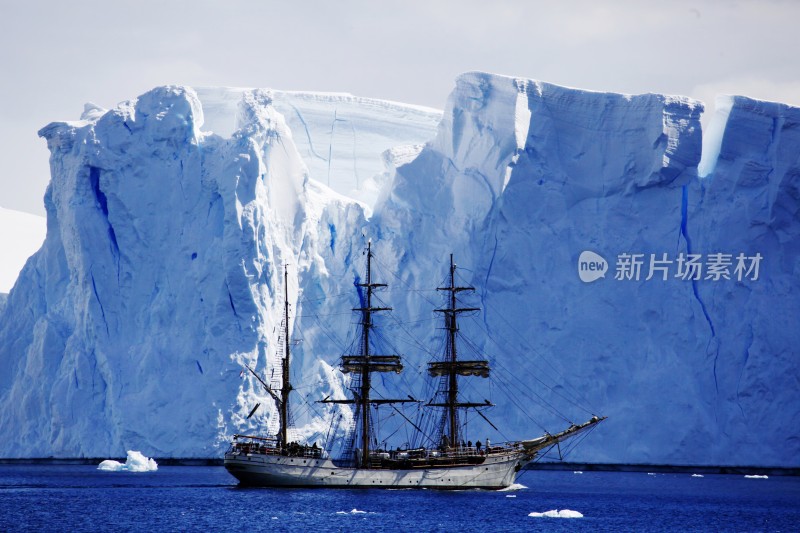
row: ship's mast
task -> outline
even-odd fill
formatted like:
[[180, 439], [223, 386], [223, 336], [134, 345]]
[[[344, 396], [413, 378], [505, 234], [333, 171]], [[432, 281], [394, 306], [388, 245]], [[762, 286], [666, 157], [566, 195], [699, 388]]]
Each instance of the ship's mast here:
[[[284, 356], [281, 362], [281, 378], [280, 395], [276, 392], [275, 388], [262, 379], [252, 367], [246, 366], [247, 370], [258, 380], [275, 402], [278, 409], [279, 423], [277, 438], [280, 448], [286, 449], [288, 442], [289, 410], [289, 397], [292, 387], [290, 380], [290, 353], [289, 320], [288, 279], [288, 268], [285, 264], [284, 271], [284, 316], [283, 320]], [[257, 404], [250, 413], [247, 418], [251, 417], [261, 404]]]
[[445, 426], [443, 435], [447, 437], [452, 446], [456, 446], [461, 442], [460, 427], [458, 417], [459, 408], [486, 406], [491, 405], [487, 403], [459, 402], [458, 395], [458, 376], [475, 376], [488, 377], [489, 373], [488, 360], [459, 360], [456, 343], [458, 330], [457, 317], [460, 313], [481, 310], [477, 308], [458, 307], [457, 293], [464, 291], [474, 291], [474, 288], [469, 286], [463, 287], [455, 285], [455, 276], [456, 266], [450, 253], [449, 286], [437, 288], [437, 290], [448, 291], [447, 308], [435, 310], [444, 314], [447, 333], [446, 347], [443, 361], [429, 363], [429, 372], [431, 376], [444, 376], [446, 381], [444, 402], [438, 403], [429, 402], [428, 406], [445, 407]]
[[370, 349], [369, 338], [370, 330], [373, 326], [372, 321], [372, 312], [386, 310], [391, 308], [372, 308], [372, 293], [374, 288], [386, 286], [385, 284], [373, 284], [371, 276], [371, 262], [372, 258], [371, 243], [369, 241], [367, 252], [366, 283], [360, 285], [366, 289], [366, 306], [361, 309], [363, 318], [362, 325], [362, 354], [364, 364], [360, 366], [361, 380], [361, 385], [358, 399], [362, 417], [362, 441], [363, 459], [368, 458], [370, 446], [369, 432], [370, 424], [370, 390], [371, 386], [370, 363]]
[[418, 401], [409, 396], [408, 399], [371, 399], [371, 372], [393, 372], [400, 373], [403, 368], [399, 355], [378, 355], [371, 353], [370, 338], [370, 331], [374, 328], [373, 313], [383, 311], [390, 311], [391, 307], [379, 307], [373, 306], [373, 291], [377, 288], [387, 287], [386, 283], [373, 283], [372, 272], [372, 260], [371, 241], [367, 248], [367, 258], [365, 283], [357, 283], [359, 287], [366, 289], [362, 307], [352, 309], [361, 313], [361, 320], [362, 332], [360, 343], [360, 355], [342, 355], [341, 368], [343, 373], [353, 372], [357, 374], [360, 382], [357, 391], [353, 390], [355, 398], [349, 399], [337, 400], [326, 398], [320, 403], [351, 404], [356, 405], [360, 418], [357, 423], [361, 426], [360, 445], [362, 451], [358, 466], [365, 468], [370, 468], [371, 432], [372, 423], [370, 413], [370, 405], [413, 402]]
[[[391, 311], [391, 307], [373, 307], [372, 302], [373, 289], [388, 286], [382, 283], [372, 283], [372, 259], [371, 242], [369, 240], [367, 250], [366, 283], [358, 284], [366, 290], [365, 307], [354, 309], [362, 312], [362, 358], [358, 367], [360, 371], [361, 385], [357, 400], [361, 412], [362, 438], [362, 467], [369, 468], [369, 457], [371, 445], [370, 440], [370, 430], [371, 426], [370, 411], [371, 371], [379, 370], [375, 364], [379, 361], [373, 361], [374, 358], [370, 352], [370, 331], [374, 326], [372, 319], [372, 312]], [[399, 371], [403, 368], [397, 356], [377, 356], [382, 364], [388, 364], [393, 368], [386, 368], [382, 371], [393, 370]]]
[[280, 417], [279, 439], [281, 448], [286, 449], [288, 442], [289, 404], [289, 395], [292, 388], [290, 381], [290, 349], [289, 326], [288, 274], [288, 268], [285, 264], [284, 271], [284, 340], [285, 344], [284, 351], [284, 357], [281, 364], [282, 369], [281, 386]]
[[[454, 278], [455, 271], [455, 267], [452, 254], [450, 254], [450, 286], [444, 289], [450, 291], [450, 306], [449, 311], [445, 314], [448, 332], [448, 345], [447, 349], [449, 357], [449, 361], [454, 365], [457, 361], [456, 334], [458, 330], [457, 324], [456, 295], [456, 290]], [[456, 409], [458, 390], [458, 382], [456, 372], [449, 372], [448, 415], [451, 442], [458, 443], [458, 432], [457, 409]], [[460, 290], [468, 290], [472, 288], [459, 287]]]

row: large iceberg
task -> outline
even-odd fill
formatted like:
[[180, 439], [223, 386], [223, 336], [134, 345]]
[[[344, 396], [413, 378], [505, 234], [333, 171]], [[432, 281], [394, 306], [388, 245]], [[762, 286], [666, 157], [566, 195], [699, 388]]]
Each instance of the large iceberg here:
[[[496, 75], [469, 72], [459, 77], [443, 113], [354, 98], [254, 90], [159, 88], [109, 111], [88, 106], [80, 122], [50, 124], [41, 131], [51, 150], [52, 180], [47, 192], [48, 236], [42, 248], [25, 266], [0, 317], [0, 402], [1, 456], [113, 456], [133, 447], [148, 448], [157, 456], [215, 456], [232, 433], [254, 428], [270, 417], [269, 400], [242, 368], [245, 363], [263, 370], [274, 357], [282, 309], [282, 270], [288, 262], [293, 336], [303, 341], [293, 348], [298, 402], [342, 393], [343, 379], [332, 367], [345, 348], [365, 240], [372, 238], [397, 323], [386, 323], [407, 363], [405, 385], [424, 380], [425, 346], [434, 346], [436, 291], [454, 252], [462, 281], [478, 289], [469, 302], [483, 310], [462, 323], [476, 350], [489, 356], [499, 381], [534, 393], [506, 395], [502, 386], [465, 392], [499, 404], [489, 415], [507, 439], [526, 438], [599, 413], [610, 417], [583, 446], [568, 451], [568, 459], [603, 462], [798, 466], [800, 434], [785, 423], [800, 415], [796, 392], [800, 374], [794, 353], [800, 336], [790, 324], [800, 313], [798, 283], [799, 109], [737, 97], [722, 101], [702, 150], [700, 103], [681, 97], [595, 93]], [[332, 141], [338, 116], [351, 118], [355, 154], [350, 164]], [[323, 410], [309, 406], [296, 414], [301, 434], [318, 435], [325, 432]], [[603, 271], [588, 284], [579, 272], [584, 251]], [[701, 275], [686, 275], [687, 261], [702, 262]], [[481, 439], [488, 427], [477, 419], [470, 426]], [[355, 187], [348, 179], [357, 164], [364, 164]], [[248, 421], [249, 408], [259, 402], [267, 406]], [[386, 379], [388, 393], [401, 390]]]
[[[109, 456], [145, 444], [157, 456], [208, 456], [218, 453], [218, 439], [224, 439], [244, 419], [253, 400], [253, 386], [238, 376], [245, 363], [255, 367], [271, 348], [272, 334], [281, 306], [279, 281], [285, 264], [291, 265], [294, 280], [300, 270], [311, 269], [321, 288], [335, 271], [328, 259], [335, 249], [325, 234], [339, 234], [337, 250], [346, 250], [351, 235], [365, 223], [361, 206], [309, 181], [282, 116], [273, 110], [269, 94], [254, 90], [243, 96], [237, 115], [237, 131], [228, 139], [201, 131], [203, 116], [200, 102], [193, 90], [164, 86], [108, 112], [89, 107], [79, 122], [50, 124], [40, 132], [50, 146], [53, 178], [45, 196], [49, 232], [43, 248], [29, 260], [9, 297], [0, 326], [2, 342], [0, 391], [4, 440], [0, 454], [7, 456]], [[290, 294], [296, 299], [298, 286], [294, 282]]]
[[[701, 156], [700, 104], [689, 99], [654, 95], [629, 96], [584, 92], [526, 80], [472, 73], [459, 77], [436, 139], [412, 162], [398, 169], [388, 200], [377, 207], [373, 223], [391, 247], [397, 270], [412, 278], [434, 271], [452, 249], [472, 271], [466, 281], [480, 288], [485, 353], [496, 353], [495, 367], [528, 376], [528, 383], [549, 382], [540, 392], [545, 403], [560, 405], [568, 394], [611, 416], [601, 431], [603, 442], [578, 449], [573, 456], [592, 461], [688, 464], [798, 464], [799, 434], [785, 423], [800, 415], [800, 403], [793, 392], [800, 380], [796, 351], [800, 335], [790, 322], [800, 315], [798, 286], [799, 109], [736, 97], [714, 127], [720, 134], [714, 171], [702, 180], [696, 175]], [[726, 278], [704, 270], [697, 281], [680, 274], [680, 257], [699, 256], [708, 264], [718, 253], [731, 262]], [[592, 251], [608, 260], [610, 273], [592, 283], [583, 283], [578, 273], [581, 252]], [[508, 400], [494, 414], [514, 428], [531, 425]], [[642, 261], [640, 276], [622, 269], [626, 255]], [[739, 254], [749, 272], [736, 270]], [[761, 255], [760, 274], [752, 268]]]

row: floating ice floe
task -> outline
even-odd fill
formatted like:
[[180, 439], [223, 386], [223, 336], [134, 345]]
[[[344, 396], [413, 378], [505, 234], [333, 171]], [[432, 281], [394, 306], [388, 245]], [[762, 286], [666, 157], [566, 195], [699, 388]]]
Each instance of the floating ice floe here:
[[700, 474], [692, 474], [691, 477], [696, 478], [703, 478], [704, 476]]
[[124, 464], [114, 460], [105, 460], [100, 463], [98, 467], [99, 470], [108, 471], [148, 472], [158, 470], [158, 465], [154, 459], [145, 457], [142, 453], [138, 451], [128, 450], [126, 461]]
[[768, 476], [766, 475], [745, 475], [744, 477], [748, 479], [768, 479]]
[[573, 474], [583, 474], [583, 471], [574, 471]]
[[507, 487], [498, 490], [501, 491], [515, 491], [525, 489], [529, 488], [528, 487], [518, 483], [515, 483]]
[[504, 497], [509, 498], [516, 498], [516, 495], [507, 495]]
[[579, 512], [567, 509], [561, 510], [552, 510], [541, 513], [533, 512], [528, 515], [530, 517], [537, 517], [560, 518], [583, 518], [583, 515]]

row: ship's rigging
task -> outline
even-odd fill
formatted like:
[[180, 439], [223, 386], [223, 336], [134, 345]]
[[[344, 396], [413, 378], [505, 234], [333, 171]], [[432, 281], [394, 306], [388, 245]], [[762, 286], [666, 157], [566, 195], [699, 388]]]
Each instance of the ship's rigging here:
[[462, 410], [474, 407], [484, 407], [493, 405], [487, 400], [480, 402], [461, 401], [459, 397], [459, 377], [477, 377], [488, 378], [490, 371], [488, 360], [466, 360], [458, 358], [457, 339], [459, 314], [468, 312], [479, 311], [479, 308], [469, 307], [459, 307], [457, 293], [475, 290], [470, 286], [455, 286], [455, 267], [452, 254], [450, 256], [449, 285], [436, 290], [447, 292], [447, 307], [434, 310], [443, 314], [445, 319], [446, 341], [445, 349], [442, 359], [428, 363], [428, 371], [431, 377], [441, 377], [438, 393], [439, 401], [434, 400], [427, 403], [427, 407], [441, 407], [443, 411], [438, 431], [439, 439], [443, 448], [466, 441], [461, 434], [460, 414]]
[[[283, 352], [269, 379], [263, 380], [255, 370], [248, 368], [275, 402], [278, 425], [272, 436], [235, 435], [224, 461], [225, 467], [243, 483], [272, 486], [483, 488], [509, 487], [523, 466], [538, 456], [541, 451], [558, 446], [561, 441], [590, 432], [603, 418], [595, 416], [582, 424], [571, 423], [567, 429], [554, 434], [546, 432], [539, 438], [495, 443], [466, 440], [466, 415], [472, 411], [497, 430], [481, 410], [493, 404], [487, 399], [476, 401], [463, 391], [460, 380], [470, 383], [490, 375], [490, 366], [487, 358], [463, 358], [459, 346], [459, 315], [477, 313], [478, 308], [460, 304], [458, 294], [472, 292], [472, 286], [456, 284], [456, 267], [451, 254], [448, 283], [437, 290], [446, 294], [445, 305], [434, 310], [444, 318], [445, 338], [440, 356], [427, 363], [427, 374], [440, 384], [424, 405], [409, 394], [401, 398], [390, 398], [379, 389], [392, 389], [384, 384], [379, 388], [373, 376], [396, 375], [402, 383], [403, 360], [392, 350], [381, 350], [373, 341], [382, 336], [374, 318], [391, 310], [375, 294], [388, 286], [374, 279], [372, 244], [367, 244], [365, 278], [355, 280], [361, 301], [353, 311], [359, 315], [357, 339], [339, 360], [339, 371], [350, 377], [347, 387], [350, 395], [332, 394], [318, 402], [330, 407], [352, 409], [352, 425], [346, 427], [346, 439], [337, 438], [343, 415], [333, 416], [323, 447], [289, 441], [288, 432], [292, 424], [290, 366], [288, 272], [284, 268], [284, 305], [280, 346]], [[382, 431], [378, 409], [381, 405], [391, 407], [389, 417], [396, 416], [416, 431], [400, 445], [390, 448], [389, 442], [396, 432], [389, 435]], [[410, 403], [422, 408], [415, 423], [396, 406]], [[332, 439], [344, 443], [342, 453], [335, 459], [328, 453]], [[436, 419], [434, 431], [421, 427], [425, 419]], [[281, 368], [277, 382], [267, 382], [273, 379], [276, 366]], [[439, 412], [438, 416], [425, 417], [427, 411]], [[258, 408], [258, 404], [248, 414], [249, 419]]]
[[[356, 424], [349, 443], [345, 448], [345, 458], [355, 451], [355, 461], [361, 468], [370, 468], [371, 464], [370, 460], [373, 443], [378, 441], [371, 413], [371, 406], [388, 404], [417, 402], [413, 397], [398, 399], [374, 398], [372, 394], [372, 372], [394, 372], [399, 374], [403, 369], [403, 365], [398, 355], [386, 355], [372, 353], [370, 335], [374, 327], [373, 314], [384, 311], [392, 311], [390, 307], [373, 306], [373, 291], [388, 285], [374, 282], [372, 278], [372, 253], [370, 241], [367, 248], [366, 282], [356, 284], [365, 291], [361, 306], [352, 310], [361, 314], [360, 330], [362, 335], [359, 344], [360, 354], [342, 355], [340, 368], [343, 373], [353, 375], [350, 387], [353, 397], [349, 399], [323, 399], [320, 403], [347, 404], [354, 405]], [[360, 448], [352, 449], [354, 440], [360, 443]]]
[[[460, 379], [488, 378], [491, 370], [489, 360], [480, 357], [464, 358], [459, 347], [459, 315], [476, 315], [480, 308], [461, 304], [459, 295], [474, 292], [474, 287], [458, 283], [452, 253], [445, 286], [435, 289], [446, 296], [444, 305], [433, 310], [444, 319], [444, 339], [440, 353], [427, 363], [427, 374], [439, 383], [424, 403], [409, 394], [402, 398], [388, 398], [375, 388], [374, 374], [401, 374], [405, 366], [400, 357], [384, 347], [375, 348], [374, 340], [382, 337], [374, 317], [393, 310], [378, 299], [376, 293], [388, 286], [374, 279], [372, 246], [369, 242], [365, 251], [366, 259], [365, 277], [355, 283], [359, 293], [359, 306], [353, 309], [359, 316], [357, 338], [339, 362], [339, 368], [344, 375], [349, 375], [349, 398], [327, 397], [317, 402], [349, 407], [352, 418], [338, 414], [331, 417], [331, 425], [323, 439], [324, 449], [344, 429], [347, 436], [342, 440], [337, 464], [363, 469], [388, 468], [396, 462], [398, 445], [390, 455], [388, 442], [399, 430], [381, 436], [378, 407], [389, 406], [388, 415], [413, 429], [412, 436], [407, 432], [399, 448], [424, 451], [426, 446], [441, 450], [443, 457], [431, 459], [440, 463], [455, 453], [464, 461], [480, 462], [480, 440], [474, 448], [465, 430], [470, 413], [498, 432], [497, 428], [482, 411], [494, 404], [487, 398], [463, 398]], [[248, 368], [275, 402], [278, 426], [274, 432], [276, 449], [284, 453], [297, 443], [289, 442], [289, 428], [292, 424], [290, 367], [291, 345], [289, 334], [288, 270], [284, 268], [284, 305], [281, 326], [279, 364], [280, 380], [269, 384], [252, 369]], [[546, 439], [539, 444], [556, 446], [561, 438], [597, 423], [599, 417], [593, 417], [589, 423], [579, 426], [573, 423], [567, 431], [553, 435], [545, 431]], [[416, 404], [417, 412], [409, 416], [394, 404]], [[248, 419], [258, 409], [258, 403], [249, 414]], [[319, 414], [306, 399], [307, 407]], [[351, 419], [352, 423], [341, 426], [345, 419]], [[485, 448], [488, 454], [489, 439], [487, 435]], [[321, 327], [318, 315], [312, 315]], [[336, 337], [326, 332], [330, 339]]]

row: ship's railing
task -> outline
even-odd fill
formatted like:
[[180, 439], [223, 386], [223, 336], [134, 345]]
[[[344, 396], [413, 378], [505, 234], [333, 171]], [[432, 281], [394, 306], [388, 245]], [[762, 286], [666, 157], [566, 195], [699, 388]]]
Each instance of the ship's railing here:
[[[505, 442], [482, 447], [472, 446], [462, 446], [433, 449], [421, 448], [385, 450], [375, 450], [370, 453], [371, 462], [389, 461], [450, 459], [457, 460], [467, 460], [488, 455], [495, 455], [515, 453], [525, 451], [521, 442]], [[250, 435], [234, 435], [234, 439], [228, 452], [249, 455], [261, 455], [284, 456], [306, 458], [318, 458], [327, 457], [326, 452], [314, 444], [310, 446], [306, 444], [290, 443], [283, 449], [276, 438]]]
[[503, 442], [505, 443], [490, 444], [487, 446], [465, 446], [451, 447], [435, 450], [431, 450], [431, 452], [438, 452], [447, 456], [455, 457], [468, 456], [480, 456], [510, 453], [520, 451], [523, 449], [520, 442]]
[[308, 458], [320, 458], [325, 456], [323, 450], [317, 447], [315, 443], [311, 446], [294, 442], [288, 444], [285, 448], [281, 446], [279, 441], [272, 437], [266, 437], [246, 435], [234, 435], [234, 439], [228, 453], [238, 453], [248, 455], [273, 455]]
[[516, 453], [525, 450], [520, 442], [506, 442], [497, 444], [490, 444], [489, 447], [463, 446], [430, 449], [424, 448], [387, 450], [378, 450], [370, 452], [370, 458], [372, 462], [383, 460], [401, 460], [436, 459], [464, 459], [494, 455]]

